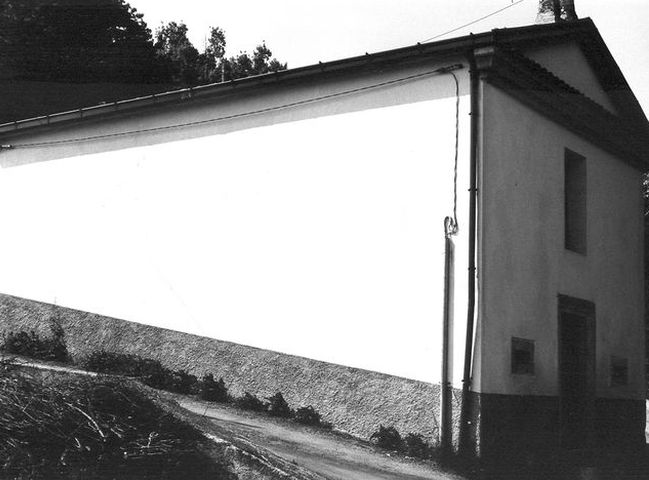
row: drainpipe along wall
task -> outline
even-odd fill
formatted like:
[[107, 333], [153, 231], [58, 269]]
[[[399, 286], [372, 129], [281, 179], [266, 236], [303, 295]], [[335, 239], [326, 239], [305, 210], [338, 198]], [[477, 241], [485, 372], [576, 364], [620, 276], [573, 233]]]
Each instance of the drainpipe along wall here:
[[470, 435], [470, 428], [471, 400], [469, 396], [471, 389], [471, 372], [473, 359], [474, 322], [475, 316], [476, 264], [476, 220], [477, 198], [477, 167], [478, 145], [478, 132], [480, 115], [479, 90], [479, 74], [476, 63], [474, 52], [470, 51], [468, 55], [470, 70], [470, 93], [471, 111], [470, 134], [470, 185], [469, 189], [470, 195], [468, 235], [468, 293], [466, 334], [464, 366], [462, 384], [462, 404], [460, 416], [459, 447], [460, 454], [468, 454], [471, 448]]

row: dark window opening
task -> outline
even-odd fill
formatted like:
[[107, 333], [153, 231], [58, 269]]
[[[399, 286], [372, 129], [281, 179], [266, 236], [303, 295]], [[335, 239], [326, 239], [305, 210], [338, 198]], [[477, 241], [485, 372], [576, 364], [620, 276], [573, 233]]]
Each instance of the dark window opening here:
[[611, 386], [624, 386], [628, 384], [628, 360], [629, 359], [615, 356], [611, 356], [610, 373], [610, 382]]
[[564, 215], [565, 223], [565, 248], [578, 253], [586, 254], [587, 234], [587, 189], [586, 158], [566, 148], [565, 153]]
[[534, 341], [513, 337], [512, 336], [511, 351], [511, 374], [534, 375]]

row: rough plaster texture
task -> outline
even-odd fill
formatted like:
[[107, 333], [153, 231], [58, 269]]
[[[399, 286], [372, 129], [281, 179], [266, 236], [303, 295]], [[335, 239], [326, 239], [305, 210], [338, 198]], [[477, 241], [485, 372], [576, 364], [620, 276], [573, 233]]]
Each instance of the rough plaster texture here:
[[292, 408], [312, 404], [323, 416], [324, 420], [333, 423], [336, 428], [361, 437], [369, 437], [381, 425], [394, 425], [403, 435], [409, 432], [420, 433], [430, 440], [437, 439], [437, 423], [439, 404], [439, 386], [393, 376], [308, 359], [130, 322], [11, 296], [0, 294], [0, 335], [12, 331], [33, 330], [42, 335], [48, 335], [50, 321], [57, 318], [65, 332], [69, 352], [75, 361], [96, 350], [130, 353], [158, 360], [171, 369], [184, 369], [198, 376], [209, 372], [224, 379], [232, 394], [239, 395], [246, 391], [265, 398], [280, 390]]

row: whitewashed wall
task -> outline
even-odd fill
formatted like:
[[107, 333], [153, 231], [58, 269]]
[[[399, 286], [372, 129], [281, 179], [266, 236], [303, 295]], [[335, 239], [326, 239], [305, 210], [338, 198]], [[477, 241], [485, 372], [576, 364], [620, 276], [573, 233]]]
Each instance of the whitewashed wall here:
[[[481, 361], [488, 366], [479, 378], [478, 389], [484, 393], [553, 395], [559, 393], [558, 356], [558, 315], [557, 294], [563, 294], [594, 302], [596, 309], [596, 378], [597, 396], [608, 398], [645, 398], [644, 355], [643, 205], [640, 171], [521, 104], [496, 88], [485, 86], [483, 207], [482, 280]], [[566, 148], [586, 157], [587, 195], [587, 254], [583, 255], [564, 249], [564, 152]], [[535, 340], [535, 376], [511, 375], [511, 336]], [[613, 355], [628, 359], [628, 386], [610, 386], [610, 359]]]
[[[444, 249], [443, 218], [452, 213], [455, 128], [455, 102], [453, 78], [444, 74], [299, 109], [163, 134], [151, 133], [65, 146], [7, 151], [0, 157], [0, 198], [4, 233], [0, 237], [0, 292], [16, 295], [139, 322], [326, 361], [428, 381], [439, 381]], [[15, 143], [66, 138], [174, 123], [243, 111], [389, 79], [412, 72], [387, 73], [208, 104], [186, 107], [14, 139]], [[469, 119], [466, 74], [459, 72], [462, 83], [458, 193], [460, 222], [455, 285], [457, 375], [460, 379], [466, 309], [466, 233]]]

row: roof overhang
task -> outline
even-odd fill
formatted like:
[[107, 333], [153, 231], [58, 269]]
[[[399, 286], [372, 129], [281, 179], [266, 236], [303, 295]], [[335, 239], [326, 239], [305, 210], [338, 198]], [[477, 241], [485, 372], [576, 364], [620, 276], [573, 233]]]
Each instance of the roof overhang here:
[[[218, 98], [243, 95], [272, 86], [283, 86], [320, 81], [327, 78], [426, 62], [469, 56], [475, 53], [483, 56], [480, 62], [483, 78], [579, 134], [585, 136], [609, 151], [626, 158], [640, 168], [649, 168], [649, 125], [642, 109], [592, 21], [588, 18], [572, 22], [563, 22], [508, 29], [499, 29], [484, 33], [401, 48], [220, 83], [182, 89], [69, 111], [0, 125], [0, 139], [28, 133], [35, 130], [66, 126], [72, 123], [142, 112], [151, 109]], [[560, 43], [574, 40], [580, 45], [603, 87], [614, 102], [621, 116], [613, 115], [575, 90], [532, 61], [523, 57], [520, 52], [531, 46]]]
[[622, 118], [610, 112], [603, 107], [557, 77], [537, 63], [514, 51], [508, 51], [493, 47], [489, 47], [475, 50], [477, 66], [482, 79], [504, 91], [518, 100], [603, 149], [629, 163], [636, 168], [644, 171], [649, 169], [649, 130], [646, 120]]

